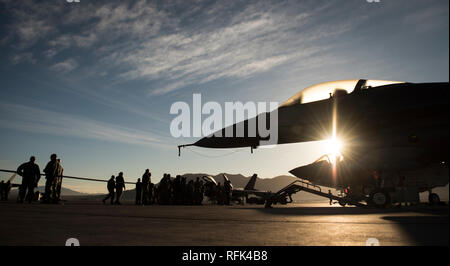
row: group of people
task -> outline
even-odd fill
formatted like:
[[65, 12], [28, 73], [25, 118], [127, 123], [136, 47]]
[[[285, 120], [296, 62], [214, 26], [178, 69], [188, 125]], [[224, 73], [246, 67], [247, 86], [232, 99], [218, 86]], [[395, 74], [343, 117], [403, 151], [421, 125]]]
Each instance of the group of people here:
[[[150, 205], [154, 204], [169, 205], [201, 205], [206, 195], [212, 202], [221, 205], [230, 204], [231, 198], [232, 186], [230, 181], [225, 181], [223, 187], [220, 183], [216, 184], [209, 182], [204, 182], [198, 177], [194, 180], [187, 181], [188, 178], [178, 175], [173, 179], [170, 174], [164, 174], [158, 185], [152, 183], [150, 170], [146, 169], [141, 179], [140, 177], [135, 184], [135, 205]], [[125, 183], [122, 172], [116, 177], [112, 175], [107, 184], [108, 194], [102, 201], [104, 205], [109, 200], [111, 204], [119, 205], [125, 188]]]
[[156, 186], [150, 182], [146, 182], [149, 171], [148, 168], [142, 178], [142, 183], [139, 178], [136, 187], [136, 204], [152, 204], [156, 203], [164, 205], [202, 205], [205, 196], [207, 196], [211, 202], [220, 205], [228, 205], [231, 203], [232, 187], [230, 180], [225, 180], [223, 187], [220, 182], [216, 184], [212, 182], [204, 182], [198, 177], [194, 180], [187, 181], [186, 177], [179, 175], [172, 179], [170, 174], [164, 174], [158, 186]]
[[120, 202], [123, 192], [125, 188], [125, 183], [123, 175], [123, 172], [120, 172], [116, 178], [113, 174], [110, 178], [107, 183], [108, 194], [103, 200], [103, 204], [105, 204], [106, 200], [110, 199], [111, 204], [115, 204], [119, 205], [121, 204]]
[[[146, 169], [144, 174], [136, 182], [136, 191], [135, 205], [147, 205], [158, 204], [167, 205], [171, 204], [182, 205], [201, 205], [203, 200], [204, 190], [203, 181], [199, 180], [199, 177], [195, 182], [192, 180], [187, 182], [185, 177], [177, 176], [176, 178], [172, 179], [169, 174], [165, 174], [157, 187], [153, 182], [152, 184], [150, 169]], [[117, 177], [111, 176], [107, 184], [108, 194], [103, 200], [104, 205], [108, 199], [111, 204], [121, 205], [120, 201], [125, 188], [125, 184], [122, 171]]]
[[182, 177], [181, 175], [177, 175], [173, 180], [169, 174], [164, 174], [158, 186], [154, 190], [154, 197], [153, 202], [165, 205], [201, 205], [203, 201], [205, 189], [203, 181], [198, 178], [194, 181], [194, 180], [187, 181], [186, 177]]
[[[34, 189], [37, 187], [41, 177], [40, 169], [36, 161], [35, 156], [31, 156], [28, 162], [22, 164], [17, 168], [16, 173], [23, 178], [19, 186], [19, 190], [17, 202], [22, 203], [25, 201], [29, 203], [40, 198], [38, 192], [34, 193]], [[61, 198], [61, 190], [63, 170], [60, 159], [58, 159], [56, 154], [52, 154], [49, 161], [44, 169], [45, 177], [46, 181], [45, 186], [45, 190], [42, 203], [58, 203]], [[1, 200], [7, 200], [12, 185], [10, 179], [6, 183], [2, 180], [1, 185]]]
[[[230, 203], [232, 187], [230, 182], [226, 179], [223, 186], [219, 183], [205, 182], [198, 177], [194, 180], [187, 181], [186, 177], [178, 175], [173, 179], [169, 174], [165, 174], [158, 185], [152, 183], [150, 170], [146, 169], [142, 177], [137, 180], [135, 204], [140, 205], [160, 204], [163, 205], [201, 205], [206, 195], [214, 203], [221, 205]], [[35, 156], [31, 156], [28, 162], [21, 164], [17, 169], [16, 173], [22, 177], [22, 182], [19, 186], [18, 203], [29, 202], [39, 200], [40, 194], [34, 191], [37, 187], [41, 177], [39, 165], [36, 162]], [[56, 154], [52, 154], [49, 161], [44, 169], [45, 180], [45, 191], [42, 198], [42, 203], [58, 203], [61, 199], [61, 189], [64, 170], [62, 166], [61, 161]], [[111, 176], [107, 183], [108, 194], [103, 200], [104, 205], [108, 199], [111, 204], [115, 204], [120, 205], [125, 187], [125, 181], [122, 171], [116, 176]], [[9, 182], [0, 181], [0, 200], [7, 200], [12, 185], [10, 179]]]
[[216, 204], [221, 205], [231, 205], [232, 187], [231, 181], [227, 180], [225, 180], [223, 186], [222, 186], [220, 182], [215, 186], [211, 186], [210, 191], [208, 194], [209, 198], [216, 202]]

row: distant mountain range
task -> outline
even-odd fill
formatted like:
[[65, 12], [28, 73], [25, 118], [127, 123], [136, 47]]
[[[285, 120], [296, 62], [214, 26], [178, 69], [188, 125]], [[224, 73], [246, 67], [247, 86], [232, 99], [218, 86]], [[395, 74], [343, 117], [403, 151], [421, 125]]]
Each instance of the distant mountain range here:
[[[61, 195], [64, 196], [84, 196], [89, 195], [89, 194], [76, 191], [68, 188], [62, 187], [61, 190]], [[10, 193], [10, 197], [14, 198], [17, 197], [18, 190], [16, 189], [12, 189]], [[42, 193], [45, 191], [45, 186], [40, 186], [36, 188], [35, 187], [35, 191], [38, 191]]]

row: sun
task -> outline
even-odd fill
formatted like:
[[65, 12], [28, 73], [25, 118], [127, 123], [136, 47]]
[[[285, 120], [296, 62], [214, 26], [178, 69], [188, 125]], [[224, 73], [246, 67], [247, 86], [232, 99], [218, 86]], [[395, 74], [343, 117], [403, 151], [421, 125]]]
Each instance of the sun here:
[[343, 147], [343, 143], [342, 142], [339, 138], [335, 137], [332, 138], [327, 140], [326, 140], [324, 144], [325, 148], [326, 154], [328, 154], [335, 158], [340, 157], [341, 157], [342, 154], [341, 153]]

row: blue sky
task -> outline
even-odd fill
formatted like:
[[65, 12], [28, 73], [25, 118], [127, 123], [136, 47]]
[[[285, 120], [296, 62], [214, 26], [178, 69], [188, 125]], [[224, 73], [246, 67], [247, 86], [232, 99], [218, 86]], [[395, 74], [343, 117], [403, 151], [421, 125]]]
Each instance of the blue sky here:
[[[176, 139], [170, 136], [169, 125], [174, 116], [169, 114], [170, 106], [177, 101], [192, 102], [192, 93], [201, 93], [203, 102], [210, 101], [273, 101], [282, 102], [303, 88], [316, 83], [333, 80], [362, 78], [422, 82], [449, 80], [449, 2], [445, 0], [427, 1], [397, 0], [382, 0], [378, 3], [369, 3], [365, 0], [259, 1], [105, 1], [81, 0], [80, 4], [63, 1], [16, 1], [0, 0], [0, 77], [2, 82], [0, 104], [0, 168], [14, 169], [34, 154], [40, 166], [44, 167], [51, 153], [57, 153], [62, 159], [66, 174], [104, 179], [123, 170], [126, 181], [134, 181], [149, 167], [156, 182], [167, 172], [173, 175], [191, 172], [257, 174], [262, 177], [271, 177], [288, 173], [292, 168], [311, 162], [324, 152], [322, 143], [304, 143], [257, 150], [252, 155], [248, 149], [216, 151], [198, 148], [184, 150], [181, 157], [177, 156], [177, 144], [191, 143], [194, 139]], [[104, 184], [74, 181], [65, 181], [66, 186], [80, 191], [104, 192]], [[9, 177], [1, 173], [2, 180]]]

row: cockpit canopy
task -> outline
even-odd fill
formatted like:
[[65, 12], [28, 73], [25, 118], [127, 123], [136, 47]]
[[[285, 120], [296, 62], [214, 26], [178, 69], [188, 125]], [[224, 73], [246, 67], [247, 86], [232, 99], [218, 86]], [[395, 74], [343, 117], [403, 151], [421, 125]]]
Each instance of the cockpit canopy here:
[[356, 80], [342, 80], [320, 83], [306, 88], [295, 94], [282, 104], [281, 103], [280, 107], [293, 105], [294, 104], [301, 104], [323, 100], [330, 98], [330, 96], [336, 93], [343, 94], [348, 94], [354, 91], [358, 86], [358, 89], [365, 89], [387, 85], [392, 84], [405, 83], [398, 81], [374, 80]]
[[339, 154], [333, 154], [329, 153], [331, 154], [325, 154], [318, 158], [314, 163], [321, 162], [327, 162], [328, 164], [332, 164], [336, 162], [340, 162], [344, 160], [344, 159], [343, 155]]
[[217, 185], [217, 183], [213, 177], [211, 176], [203, 176], [202, 178], [205, 182], [209, 183], [213, 183], [213, 184]]

